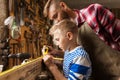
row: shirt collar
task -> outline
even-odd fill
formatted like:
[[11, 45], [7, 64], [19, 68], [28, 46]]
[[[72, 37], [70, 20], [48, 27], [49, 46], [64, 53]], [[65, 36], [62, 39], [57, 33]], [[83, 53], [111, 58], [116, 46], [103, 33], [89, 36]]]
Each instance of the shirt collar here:
[[72, 50], [71, 51], [67, 50], [66, 49], [65, 54], [67, 54], [71, 53], [80, 48], [82, 48], [81, 44], [80, 46], [78, 46]]
[[74, 9], [74, 12], [77, 14], [76, 19], [75, 19], [78, 26], [79, 27], [83, 24], [85, 20], [84, 19], [80, 11], [81, 10]]

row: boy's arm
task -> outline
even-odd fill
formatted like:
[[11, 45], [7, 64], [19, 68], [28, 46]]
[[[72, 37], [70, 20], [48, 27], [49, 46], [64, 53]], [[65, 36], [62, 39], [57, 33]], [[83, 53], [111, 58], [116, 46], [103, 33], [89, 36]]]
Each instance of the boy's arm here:
[[74, 59], [72, 64], [71, 65], [69, 69], [70, 69], [68, 78], [72, 79], [76, 79], [77, 80], [77, 79], [84, 80], [84, 78], [88, 79], [91, 73], [91, 62], [89, 62], [87, 58], [81, 56], [80, 58], [80, 56]]
[[46, 56], [43, 56], [43, 58], [45, 65], [46, 65], [53, 75], [55, 79], [56, 80], [67, 80], [59, 70], [58, 68], [53, 62], [52, 56], [48, 55], [44, 55]]
[[53, 65], [48, 67], [51, 72], [53, 75], [55, 79], [56, 80], [67, 80], [59, 70], [57, 66], [55, 64]]

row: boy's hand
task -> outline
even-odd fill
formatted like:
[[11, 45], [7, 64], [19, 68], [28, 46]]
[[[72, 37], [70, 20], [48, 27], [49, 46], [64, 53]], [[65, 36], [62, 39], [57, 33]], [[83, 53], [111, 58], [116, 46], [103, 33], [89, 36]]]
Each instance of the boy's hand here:
[[65, 53], [61, 50], [54, 49], [52, 46], [47, 46], [48, 48], [48, 54], [49, 54], [56, 57], [57, 56], [63, 58], [64, 54]]
[[54, 65], [53, 61], [53, 57], [52, 56], [47, 54], [48, 55], [43, 56], [44, 64], [45, 62], [46, 66], [50, 67], [50, 66]]
[[51, 46], [47, 46], [48, 48], [48, 53], [51, 55], [56, 54], [56, 50]]

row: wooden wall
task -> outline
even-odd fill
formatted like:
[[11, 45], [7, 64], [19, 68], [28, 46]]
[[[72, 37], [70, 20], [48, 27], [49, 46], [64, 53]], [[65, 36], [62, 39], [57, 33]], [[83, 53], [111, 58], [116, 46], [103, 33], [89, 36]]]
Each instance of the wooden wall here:
[[[48, 36], [48, 32], [49, 26], [50, 28], [49, 22], [45, 17], [44, 19], [42, 12], [43, 12], [43, 8], [46, 1], [47, 0], [15, 0], [16, 1], [18, 2], [17, 9], [18, 13], [17, 11], [17, 18], [19, 22], [20, 20], [21, 15], [20, 8], [20, 3], [21, 1], [25, 1], [24, 4], [25, 4], [24, 9], [24, 13], [23, 11], [24, 17], [23, 16], [24, 25], [16, 25], [19, 27], [19, 31], [20, 37], [16, 39], [15, 39], [10, 35], [12, 34], [11, 29], [8, 30], [8, 34], [6, 35], [8, 35], [6, 39], [9, 39], [9, 44], [8, 46], [10, 47], [9, 51], [7, 55], [7, 57], [10, 55], [15, 55], [19, 53], [25, 54], [27, 53], [31, 55], [30, 59], [34, 59], [42, 55], [41, 50], [43, 46], [43, 45], [48, 44], [52, 43], [51, 42], [49, 34]], [[3, 25], [4, 25], [4, 21], [7, 17], [11, 16], [15, 16], [16, 19], [15, 9], [14, 4], [15, 6], [14, 2], [12, 2], [12, 6], [10, 6], [10, 2], [14, 0], [7, 0], [8, 1], [4, 0], [0, 0], [0, 7], [1, 11], [0, 16], [1, 20], [0, 18], [0, 26]], [[21, 60], [19, 60], [19, 59], [15, 57], [16, 58], [7, 58], [8, 62], [10, 63], [5, 66], [10, 66], [7, 68], [10, 68], [16, 65], [17, 65], [21, 64]], [[8, 28], [9, 28], [9, 25], [5, 26]]]

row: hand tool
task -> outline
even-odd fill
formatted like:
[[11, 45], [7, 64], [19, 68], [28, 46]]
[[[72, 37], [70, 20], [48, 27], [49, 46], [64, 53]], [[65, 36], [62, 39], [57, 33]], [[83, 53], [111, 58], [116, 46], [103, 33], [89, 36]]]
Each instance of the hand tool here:
[[[42, 51], [43, 56], [47, 55], [48, 53], [49, 48], [45, 45], [44, 44]], [[53, 59], [58, 60], [63, 60], [63, 58], [53, 57]]]

